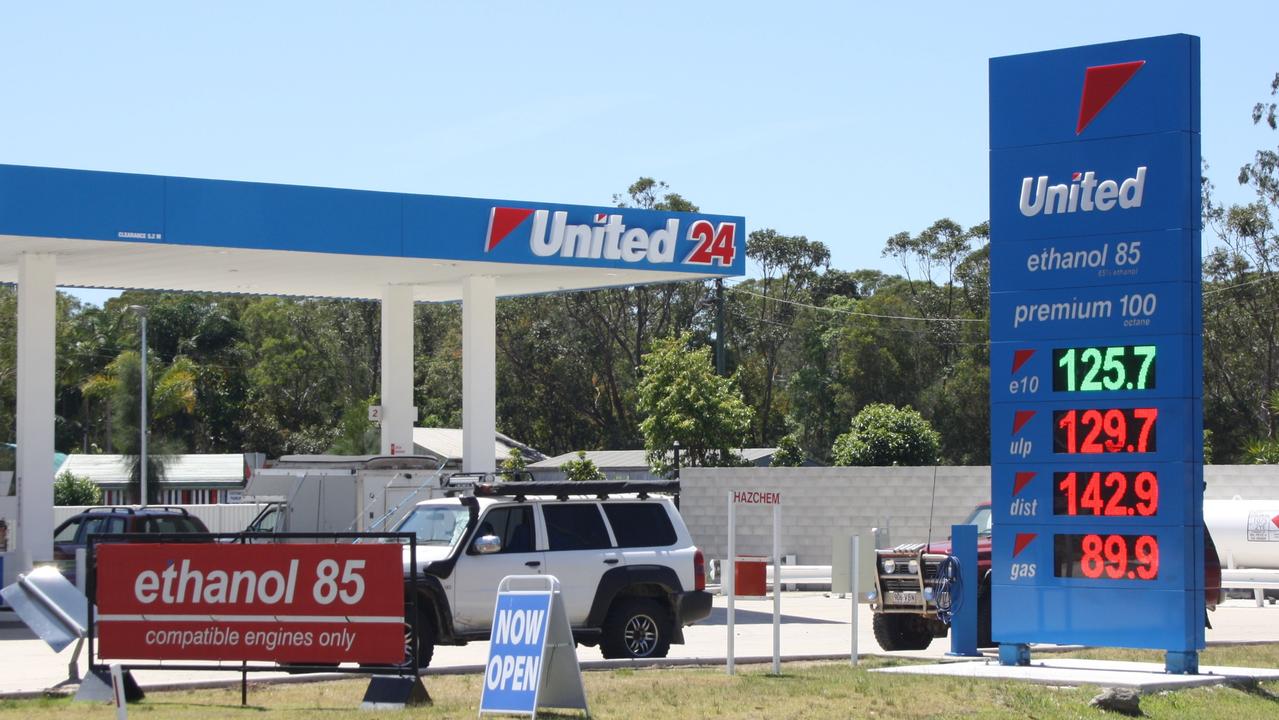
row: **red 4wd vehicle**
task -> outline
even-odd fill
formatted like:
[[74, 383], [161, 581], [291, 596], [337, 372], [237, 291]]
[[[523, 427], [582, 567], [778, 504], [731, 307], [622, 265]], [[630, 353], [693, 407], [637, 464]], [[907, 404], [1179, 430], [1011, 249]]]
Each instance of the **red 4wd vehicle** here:
[[[950, 539], [930, 544], [909, 544], [876, 551], [875, 595], [871, 603], [874, 614], [873, 628], [877, 642], [885, 651], [926, 649], [934, 639], [947, 636], [948, 626], [939, 619], [936, 601], [938, 565], [951, 551]], [[978, 527], [978, 622], [977, 643], [980, 648], [994, 645], [991, 636], [991, 504], [987, 502], [977, 506], [965, 522]], [[1207, 609], [1214, 609], [1219, 601], [1221, 572], [1218, 556], [1211, 536], [1205, 527], [1205, 592]], [[971, 577], [965, 567], [965, 577]]]

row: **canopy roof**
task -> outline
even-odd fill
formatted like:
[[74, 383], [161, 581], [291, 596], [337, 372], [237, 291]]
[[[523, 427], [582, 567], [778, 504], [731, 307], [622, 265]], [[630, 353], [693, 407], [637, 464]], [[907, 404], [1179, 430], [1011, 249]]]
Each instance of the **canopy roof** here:
[[387, 285], [413, 285], [416, 301], [459, 300], [465, 276], [494, 276], [501, 296], [740, 275], [744, 272], [744, 218], [731, 216], [423, 195], [0, 165], [0, 281], [17, 281], [17, 258], [24, 253], [51, 253], [57, 256], [57, 284], [64, 286], [378, 299]]

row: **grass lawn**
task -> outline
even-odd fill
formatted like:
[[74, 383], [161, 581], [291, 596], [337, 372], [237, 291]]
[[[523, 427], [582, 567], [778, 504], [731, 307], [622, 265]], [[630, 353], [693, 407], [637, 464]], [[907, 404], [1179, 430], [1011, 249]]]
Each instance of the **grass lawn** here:
[[[594, 717], [639, 720], [649, 718], [1035, 718], [1042, 720], [1109, 717], [1087, 705], [1099, 688], [1053, 688], [1019, 683], [873, 674], [866, 670], [897, 663], [886, 659], [866, 658], [857, 670], [844, 663], [796, 663], [784, 665], [781, 677], [769, 676], [767, 666], [741, 666], [736, 677], [729, 678], [722, 668], [639, 669], [585, 673], [587, 693]], [[248, 718], [358, 718], [405, 717], [475, 718], [480, 695], [479, 675], [426, 677], [434, 706], [401, 712], [364, 712], [357, 710], [366, 682], [361, 679], [320, 683], [250, 686], [248, 709], [239, 707], [239, 688], [150, 693], [144, 702], [130, 706], [130, 717], [165, 719]], [[1143, 696], [1142, 708], [1148, 718], [1221, 718], [1231, 720], [1279, 716], [1279, 683], [1268, 683], [1254, 689], [1204, 688]], [[0, 718], [114, 718], [114, 710], [106, 705], [72, 703], [65, 698], [0, 702]], [[1201, 664], [1279, 667], [1279, 644], [1210, 648], [1201, 655]], [[1163, 662], [1160, 653], [1114, 650], [1088, 650], [1055, 655]]]

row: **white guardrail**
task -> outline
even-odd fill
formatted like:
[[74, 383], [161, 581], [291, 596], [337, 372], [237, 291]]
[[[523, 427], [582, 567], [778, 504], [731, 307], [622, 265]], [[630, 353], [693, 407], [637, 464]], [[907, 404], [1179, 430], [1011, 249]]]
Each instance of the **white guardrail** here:
[[[780, 565], [781, 573], [781, 582], [784, 586], [807, 585], [830, 586], [832, 582], [832, 565], [786, 565]], [[722, 576], [721, 572], [722, 562], [718, 559], [712, 559], [712, 578], [717, 583]], [[773, 580], [773, 568], [770, 560], [766, 565], [766, 584], [772, 585]]]
[[1223, 568], [1221, 583], [1223, 590], [1230, 589], [1242, 590], [1247, 589], [1253, 591], [1256, 604], [1259, 607], [1264, 606], [1265, 590], [1279, 590], [1279, 570], [1267, 569], [1236, 568], [1232, 569]]
[[[261, 503], [235, 503], [231, 504], [168, 505], [165, 507], [180, 507], [186, 509], [191, 515], [199, 518], [212, 533], [230, 533], [243, 531], [257, 515], [265, 505]], [[54, 506], [54, 524], [55, 528], [71, 517], [93, 506]]]

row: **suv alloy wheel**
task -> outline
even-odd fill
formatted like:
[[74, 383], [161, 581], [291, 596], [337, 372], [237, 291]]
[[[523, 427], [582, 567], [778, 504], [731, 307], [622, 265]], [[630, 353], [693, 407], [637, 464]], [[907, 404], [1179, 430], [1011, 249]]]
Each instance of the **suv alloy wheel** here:
[[621, 599], [610, 612], [605, 622], [600, 647], [602, 655], [607, 659], [665, 657], [669, 650], [671, 639], [671, 622], [669, 614], [663, 607], [653, 600], [641, 598]]

